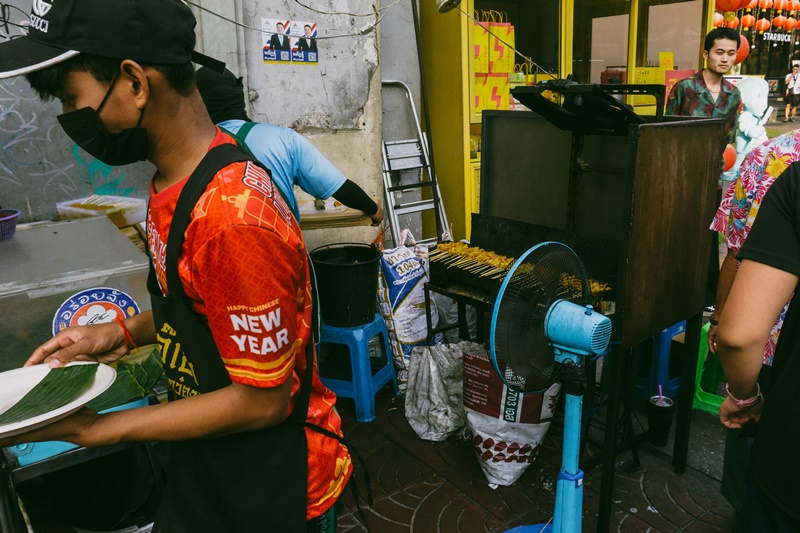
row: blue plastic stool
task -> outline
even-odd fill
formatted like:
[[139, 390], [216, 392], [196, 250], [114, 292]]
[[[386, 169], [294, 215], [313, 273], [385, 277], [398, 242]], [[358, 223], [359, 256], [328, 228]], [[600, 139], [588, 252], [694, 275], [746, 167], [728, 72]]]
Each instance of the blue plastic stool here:
[[662, 385], [663, 395], [672, 398], [676, 396], [680, 386], [680, 377], [670, 378], [669, 373], [670, 350], [673, 337], [686, 330], [686, 321], [684, 320], [664, 330], [657, 336], [653, 337], [652, 355], [649, 378], [637, 376], [635, 381], [634, 390], [640, 395], [646, 398], [659, 394], [659, 385]]
[[[395, 394], [399, 394], [393, 362], [390, 355], [390, 345], [384, 319], [377, 314], [372, 322], [357, 327], [333, 327], [323, 323], [321, 327], [320, 344], [333, 343], [346, 345], [349, 349], [352, 374], [351, 381], [330, 378], [320, 375], [321, 380], [325, 386], [333, 391], [339, 396], [353, 399], [356, 407], [356, 418], [358, 422], [369, 422], [375, 419], [374, 395], [388, 382], [393, 382]], [[386, 359], [385, 364], [373, 375], [371, 369], [368, 343], [375, 335], [380, 335], [384, 355]]]

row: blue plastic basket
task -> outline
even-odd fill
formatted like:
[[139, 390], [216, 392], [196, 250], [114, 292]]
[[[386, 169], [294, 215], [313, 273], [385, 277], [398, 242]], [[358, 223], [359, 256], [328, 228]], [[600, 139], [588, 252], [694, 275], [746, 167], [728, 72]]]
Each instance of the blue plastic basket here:
[[6, 209], [0, 209], [0, 240], [10, 239], [15, 233], [18, 218], [20, 214], [20, 210]]
[[[20, 466], [26, 466], [60, 454], [78, 447], [77, 445], [67, 442], [59, 441], [44, 441], [46, 442], [29, 443], [25, 443], [9, 447], [7, 450], [17, 457], [17, 460]], [[144, 398], [102, 411], [101, 413], [107, 413], [141, 407], [147, 406], [149, 403], [148, 396]]]

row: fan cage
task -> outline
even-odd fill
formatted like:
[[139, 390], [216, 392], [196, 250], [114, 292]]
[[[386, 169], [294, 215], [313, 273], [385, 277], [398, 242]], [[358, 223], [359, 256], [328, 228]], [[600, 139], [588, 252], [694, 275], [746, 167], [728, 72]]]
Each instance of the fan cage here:
[[538, 245], [525, 252], [513, 265], [506, 276], [497, 295], [493, 313], [490, 335], [490, 348], [493, 366], [508, 387], [519, 392], [539, 392], [547, 390], [559, 378], [560, 366], [555, 360], [554, 352], [545, 335], [545, 318], [550, 307], [557, 300], [564, 299], [580, 305], [587, 305], [589, 297], [587, 277], [583, 264], [572, 249], [562, 243], [546, 242]]

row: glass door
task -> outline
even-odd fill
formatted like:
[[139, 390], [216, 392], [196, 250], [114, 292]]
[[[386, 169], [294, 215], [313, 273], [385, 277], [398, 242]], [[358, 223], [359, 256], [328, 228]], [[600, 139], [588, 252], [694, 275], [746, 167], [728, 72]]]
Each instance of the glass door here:
[[625, 83], [627, 78], [628, 40], [631, 2], [623, 0], [575, 0], [574, 5], [573, 74], [580, 83]]

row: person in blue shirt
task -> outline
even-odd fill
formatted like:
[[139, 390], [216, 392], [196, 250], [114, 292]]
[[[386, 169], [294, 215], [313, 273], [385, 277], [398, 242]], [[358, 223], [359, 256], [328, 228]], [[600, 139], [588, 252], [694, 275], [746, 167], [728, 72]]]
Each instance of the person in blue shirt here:
[[197, 85], [212, 121], [224, 130], [230, 133], [249, 150], [252, 155], [270, 169], [273, 181], [277, 184], [291, 208], [295, 216], [299, 220], [299, 207], [293, 192], [295, 184], [315, 198], [324, 200], [332, 196], [347, 207], [364, 211], [372, 220], [374, 225], [379, 225], [383, 218], [383, 209], [356, 184], [348, 179], [313, 146], [306, 138], [289, 128], [253, 122], [248, 117], [245, 109], [244, 90], [241, 80], [228, 70], [221, 73], [202, 66], [196, 71]]

